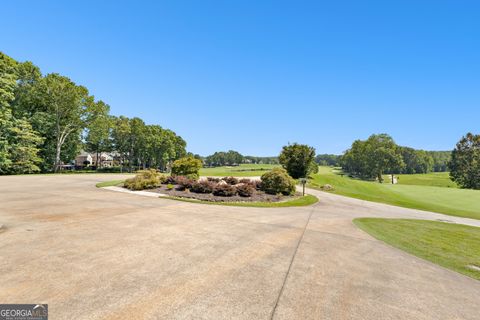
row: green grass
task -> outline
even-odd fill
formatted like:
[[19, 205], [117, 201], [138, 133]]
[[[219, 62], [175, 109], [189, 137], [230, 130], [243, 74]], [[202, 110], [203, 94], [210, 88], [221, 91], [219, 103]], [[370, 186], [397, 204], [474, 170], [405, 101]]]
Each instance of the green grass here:
[[108, 181], [97, 183], [96, 186], [98, 188], [113, 186], [118, 186], [122, 184], [126, 180], [110, 180], [112, 181]]
[[392, 246], [429, 261], [471, 277], [480, 280], [480, 272], [467, 267], [473, 265], [480, 267], [480, 228], [433, 221], [401, 219], [360, 218], [354, 220], [355, 225], [379, 240], [383, 241]]
[[[416, 185], [431, 186], [453, 188], [459, 188], [455, 182], [451, 181], [449, 176], [449, 172], [435, 172], [437, 173], [417, 174], [405, 174], [395, 175], [398, 179], [398, 184], [403, 185]], [[389, 183], [391, 178], [389, 175], [384, 175], [385, 183]]]
[[230, 206], [251, 207], [275, 208], [284, 207], [293, 207], [306, 206], [314, 204], [318, 202], [318, 198], [312, 195], [304, 195], [306, 196], [299, 197], [292, 200], [279, 202], [223, 202], [203, 201], [192, 199], [176, 197], [161, 197], [161, 198], [174, 200], [192, 203], [196, 203], [214, 205]]
[[269, 171], [275, 167], [277, 167], [280, 165], [262, 164], [242, 164], [238, 166], [229, 167], [227, 166], [221, 167], [207, 168], [203, 168], [199, 171], [201, 176], [217, 176], [221, 177], [230, 176], [240, 177], [259, 176]]
[[320, 167], [319, 174], [315, 174], [309, 184], [310, 187], [319, 188], [327, 183], [334, 187], [333, 193], [370, 201], [379, 202], [409, 208], [436, 212], [456, 216], [478, 219], [480, 219], [480, 191], [476, 190], [471, 190], [420, 185], [409, 185], [403, 184], [392, 185], [386, 183], [382, 184], [375, 182], [358, 180], [347, 177], [346, 175], [342, 176], [330, 167]]

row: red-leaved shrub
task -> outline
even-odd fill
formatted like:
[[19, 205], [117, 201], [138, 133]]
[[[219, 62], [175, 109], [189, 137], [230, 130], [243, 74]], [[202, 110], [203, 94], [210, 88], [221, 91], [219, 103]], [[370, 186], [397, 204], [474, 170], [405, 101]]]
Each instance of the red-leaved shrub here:
[[255, 191], [255, 189], [252, 185], [247, 183], [243, 183], [236, 186], [237, 192], [239, 196], [246, 197], [251, 197]]
[[227, 197], [234, 196], [236, 193], [236, 187], [229, 184], [218, 184], [214, 187], [213, 194], [216, 196], [222, 196]]

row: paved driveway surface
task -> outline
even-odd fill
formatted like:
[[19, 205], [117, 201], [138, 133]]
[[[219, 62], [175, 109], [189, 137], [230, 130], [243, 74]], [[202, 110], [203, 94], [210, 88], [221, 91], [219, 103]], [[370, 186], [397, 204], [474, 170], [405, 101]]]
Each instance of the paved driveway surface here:
[[478, 225], [478, 220], [462, 219], [356, 200], [314, 191], [322, 201], [312, 207], [296, 208], [248, 208], [201, 205], [113, 192], [95, 188], [96, 182], [121, 178], [116, 175], [49, 175], [0, 177], [0, 224], [4, 225], [0, 235], [0, 303], [49, 303], [50, 319], [362, 319], [480, 319], [480, 282], [435, 265], [388, 246], [356, 228], [351, 222], [352, 218], [368, 216], [443, 219]]

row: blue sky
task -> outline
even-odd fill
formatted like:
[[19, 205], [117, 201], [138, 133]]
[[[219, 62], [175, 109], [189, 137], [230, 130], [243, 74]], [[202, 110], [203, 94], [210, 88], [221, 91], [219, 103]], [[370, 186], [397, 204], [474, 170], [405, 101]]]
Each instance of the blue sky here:
[[2, 17], [0, 21], [0, 50], [20, 61], [29, 60], [38, 65], [44, 73], [58, 72], [87, 87], [93, 95], [111, 105], [111, 114], [142, 117], [146, 122], [172, 129], [186, 139], [189, 151], [206, 155], [215, 151], [232, 149], [251, 155], [276, 155], [284, 144], [291, 142], [307, 143], [316, 147], [318, 153], [341, 153], [357, 138], [363, 139], [374, 133], [390, 133], [399, 144], [430, 150], [449, 150], [464, 133], [480, 131], [480, 1], [170, 1], [17, 1], [2, 1]]

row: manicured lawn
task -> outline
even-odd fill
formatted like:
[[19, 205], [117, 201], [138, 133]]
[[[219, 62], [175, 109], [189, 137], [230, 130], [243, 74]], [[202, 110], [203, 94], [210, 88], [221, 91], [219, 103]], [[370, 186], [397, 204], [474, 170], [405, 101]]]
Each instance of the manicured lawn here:
[[[405, 185], [415, 185], [432, 186], [452, 188], [458, 188], [455, 182], [451, 181], [449, 176], [449, 172], [435, 172], [437, 173], [417, 174], [405, 174], [395, 175], [398, 179], [398, 184]], [[385, 183], [389, 183], [391, 178], [385, 174]]]
[[470, 268], [472, 265], [480, 267], [480, 228], [468, 226], [432, 221], [401, 219], [360, 218], [354, 220], [355, 225], [379, 240], [383, 241], [390, 245], [414, 255], [471, 277], [480, 280], [480, 271]]
[[209, 168], [203, 168], [199, 171], [201, 176], [218, 176], [222, 177], [229, 176], [243, 177], [256, 176], [261, 176], [261, 175], [275, 167], [277, 167], [280, 165], [260, 164], [242, 164], [242, 165], [230, 167], [229, 166]]
[[126, 180], [110, 180], [112, 181], [107, 181], [99, 183], [96, 184], [96, 187], [101, 188], [103, 187], [116, 186], [123, 184], [123, 182]]
[[314, 175], [308, 186], [314, 188], [319, 188], [327, 183], [334, 187], [333, 193], [370, 201], [378, 202], [410, 208], [443, 213], [449, 215], [471, 218], [480, 219], [480, 191], [476, 190], [471, 190], [430, 186], [414, 185], [401, 185], [403, 184], [392, 185], [386, 183], [382, 184], [375, 182], [358, 180], [350, 178], [346, 175], [342, 176], [333, 169], [329, 167], [320, 167], [319, 174]]
[[176, 197], [161, 197], [163, 198], [192, 203], [197, 203], [213, 205], [233, 206], [250, 207], [263, 207], [268, 208], [289, 207], [293, 207], [306, 206], [314, 204], [318, 202], [318, 198], [312, 195], [305, 195], [305, 196], [293, 199], [293, 200], [278, 202], [222, 202], [202, 201], [191, 199], [182, 198]]

